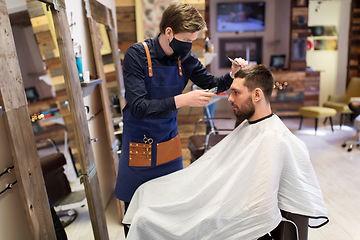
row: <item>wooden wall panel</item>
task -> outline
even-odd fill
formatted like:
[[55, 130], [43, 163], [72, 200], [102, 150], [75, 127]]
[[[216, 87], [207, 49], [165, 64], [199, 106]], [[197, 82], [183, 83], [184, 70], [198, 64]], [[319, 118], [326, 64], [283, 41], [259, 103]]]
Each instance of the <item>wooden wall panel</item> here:
[[47, 19], [45, 15], [37, 17], [35, 17], [30, 19], [33, 30], [33, 31], [35, 34], [49, 30], [50, 30], [49, 25], [47, 21]]
[[360, 64], [359, 66], [360, 58], [360, 0], [353, 0], [352, 3], [351, 7], [350, 20], [349, 41], [348, 62], [347, 84], [348, 84], [351, 78], [354, 77], [359, 77], [360, 75]]
[[271, 105], [273, 112], [282, 117], [299, 116], [298, 108], [304, 106], [318, 106], [319, 102], [320, 76], [320, 72], [318, 71], [313, 72], [297, 71], [283, 71], [281, 72], [273, 72], [275, 83], [279, 82], [281, 86], [285, 82], [287, 82], [287, 88], [282, 90], [278, 88], [274, 89], [271, 99]]
[[135, 0], [116, 0], [116, 7], [124, 7], [131, 6], [135, 6]]
[[[290, 57], [289, 59], [290, 63], [289, 65], [292, 71], [306, 71], [306, 49], [307, 47], [306, 42], [308, 26], [308, 0], [300, 1], [292, 0], [291, 9], [291, 14], [290, 47]], [[293, 53], [297, 53], [296, 55]]]
[[44, 14], [43, 8], [41, 4], [40, 5], [38, 1], [31, 1], [33, 2], [28, 2], [27, 5], [28, 10], [30, 17], [31, 18], [35, 18], [41, 16], [45, 15]]
[[[136, 30], [135, 5], [135, 0], [116, 0], [116, 11], [117, 19], [118, 37], [119, 49], [121, 49], [121, 54], [122, 58], [129, 46], [137, 41]], [[204, 52], [205, 44], [204, 40], [206, 36], [205, 32], [200, 32], [198, 38], [198, 40], [193, 43], [193, 48], [192, 50], [195, 55], [196, 56], [201, 59], [204, 58]], [[205, 0], [183, 0], [182, 2], [192, 5], [197, 8], [204, 18], [206, 20], [206, 7]]]

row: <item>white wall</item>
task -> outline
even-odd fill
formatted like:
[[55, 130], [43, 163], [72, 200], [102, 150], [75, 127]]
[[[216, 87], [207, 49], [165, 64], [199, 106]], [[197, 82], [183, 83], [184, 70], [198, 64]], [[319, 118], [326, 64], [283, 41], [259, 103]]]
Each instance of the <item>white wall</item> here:
[[[71, 32], [72, 32], [72, 37], [74, 41], [80, 44], [82, 48], [83, 71], [89, 71], [91, 75], [96, 73], [96, 69], [94, 63], [90, 34], [88, 29], [88, 25], [85, 11], [83, 9], [83, 4], [84, 6], [83, 0], [66, 0], [66, 9], [69, 25], [71, 22], [71, 12], [72, 14], [72, 21], [76, 23], [73, 28]], [[112, 10], [113, 15], [113, 19], [116, 19], [116, 11], [115, 0], [97, 0], [101, 3]], [[116, 26], [116, 20], [115, 23]]]
[[26, 1], [24, 0], [5, 0], [9, 15], [10, 14], [16, 12], [23, 11], [27, 9], [26, 5]]
[[342, 94], [345, 92], [347, 72], [348, 46], [349, 16], [351, 0], [347, 0], [335, 1], [322, 1], [320, 5], [317, 1], [309, 1], [309, 15], [308, 26], [318, 26], [335, 25], [338, 32], [338, 51], [327, 51], [323, 50], [313, 51], [307, 51], [307, 65], [321, 72], [320, 81], [320, 91], [319, 102], [320, 106], [325, 102], [330, 94]]

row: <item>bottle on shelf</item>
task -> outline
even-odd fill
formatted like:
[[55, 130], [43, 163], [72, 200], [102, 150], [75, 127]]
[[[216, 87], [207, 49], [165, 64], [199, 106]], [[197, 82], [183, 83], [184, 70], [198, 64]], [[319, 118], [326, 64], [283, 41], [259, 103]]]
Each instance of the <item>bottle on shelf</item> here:
[[73, 40], [73, 45], [77, 67], [80, 80], [80, 82], [82, 82], [84, 81], [83, 76], [82, 58], [81, 49], [81, 45], [78, 43], [74, 41]]

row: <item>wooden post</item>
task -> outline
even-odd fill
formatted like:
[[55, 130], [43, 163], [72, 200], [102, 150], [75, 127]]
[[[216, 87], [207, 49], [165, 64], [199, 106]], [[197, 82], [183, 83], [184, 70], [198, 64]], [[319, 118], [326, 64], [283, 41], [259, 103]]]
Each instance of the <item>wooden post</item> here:
[[110, 39], [110, 43], [112, 48], [112, 53], [115, 66], [116, 77], [118, 88], [118, 90], [120, 94], [120, 103], [121, 111], [125, 106], [125, 99], [123, 95], [122, 94], [125, 90], [124, 82], [123, 78], [123, 74], [121, 66], [121, 61], [120, 52], [117, 51], [119, 50], [118, 45], [117, 30], [115, 27], [111, 9], [107, 9], [108, 16], [109, 20], [109, 27], [108, 34]]
[[[90, 29], [93, 49], [96, 66], [98, 76], [103, 80], [100, 85], [101, 103], [102, 101], [103, 110], [105, 118], [105, 122], [109, 146], [109, 150], [111, 150], [111, 146], [115, 141], [114, 129], [112, 120], [110, 104], [105, 74], [103, 66], [103, 62], [100, 47], [99, 39], [96, 34], [98, 30], [97, 22], [93, 20], [88, 18]], [[118, 156], [115, 150], [112, 155], [113, 161], [111, 162], [118, 162], [117, 160]]]
[[[102, 104], [105, 117], [106, 126], [109, 145], [110, 147], [115, 141], [114, 128], [113, 126], [110, 108], [109, 98], [106, 83], [106, 79], [104, 69], [103, 61], [101, 53], [101, 47], [97, 33], [98, 33], [98, 23], [103, 24], [109, 28], [109, 35], [111, 43], [113, 60], [115, 65], [115, 69], [117, 81], [119, 92], [124, 88], [120, 63], [120, 58], [117, 50], [118, 48], [116, 43], [117, 41], [116, 35], [114, 31], [114, 24], [112, 16], [111, 10], [95, 0], [84, 0], [86, 13], [88, 20], [93, 49], [94, 57], [98, 76], [103, 80], [101, 84], [100, 89]], [[114, 174], [114, 185], [115, 187], [116, 180], [118, 161], [118, 156], [115, 150], [112, 155], [113, 164], [112, 166]], [[122, 213], [120, 201], [117, 199], [117, 207], [119, 220], [121, 223], [123, 213]], [[122, 98], [121, 107], [124, 107], [124, 100]]]
[[66, 89], [70, 110], [71, 117], [73, 122], [76, 145], [78, 146], [78, 150], [81, 167], [81, 177], [84, 184], [88, 205], [90, 217], [95, 239], [100, 240], [105, 240], [109, 239], [104, 210], [100, 193], [99, 182], [96, 170], [94, 155], [91, 144], [90, 135], [85, 110], [80, 82], [77, 70], [69, 26], [66, 13], [64, 0], [54, 0], [54, 2], [47, 0], [42, 0], [51, 6], [52, 13], [62, 67], [64, 75]]
[[26, 97], [16, 50], [6, 5], [4, 0], [0, 0], [0, 92], [0, 104], [2, 108], [7, 137], [10, 144], [14, 167], [17, 181], [16, 186], [19, 190], [22, 199], [24, 211], [27, 218], [31, 234], [28, 239], [56, 239], [53, 223], [50, 212], [50, 208], [46, 192], [35, 140], [28, 110]]

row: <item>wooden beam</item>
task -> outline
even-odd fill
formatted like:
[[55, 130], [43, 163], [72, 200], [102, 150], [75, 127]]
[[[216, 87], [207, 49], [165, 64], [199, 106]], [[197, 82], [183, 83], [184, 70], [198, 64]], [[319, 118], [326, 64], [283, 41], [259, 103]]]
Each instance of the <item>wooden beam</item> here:
[[79, 78], [76, 66], [75, 57], [71, 38], [70, 31], [65, 9], [61, 7], [58, 11], [51, 7], [52, 14], [54, 22], [55, 30], [59, 48], [61, 62], [64, 74], [66, 90], [67, 93], [71, 116], [74, 127], [74, 134], [80, 160], [82, 177], [85, 189], [94, 236], [95, 240], [105, 240], [109, 239], [105, 216], [104, 210], [101, 197], [98, 177], [96, 172], [96, 168], [92, 168], [95, 162], [94, 155], [92, 148], [85, 110]]
[[[118, 86], [118, 90], [121, 95], [125, 90], [125, 89], [122, 70], [121, 65], [121, 59], [119, 50], [118, 45], [117, 31], [114, 27], [110, 27], [108, 33], [110, 40], [112, 49], [112, 53], [115, 66], [116, 77]], [[125, 99], [121, 96], [120, 95], [120, 99], [121, 111], [125, 106]], [[108, 16], [112, 16], [111, 10], [109, 8], [108, 11]]]
[[[107, 88], [106, 78], [104, 68], [103, 59], [101, 53], [101, 48], [99, 40], [96, 33], [98, 32], [98, 22], [96, 21], [98, 12], [103, 12], [105, 8], [105, 15], [108, 20], [103, 20], [103, 18], [99, 19], [103, 22], [107, 22], [105, 25], [109, 27], [109, 35], [111, 43], [113, 60], [115, 67], [116, 74], [119, 91], [120, 94], [122, 89], [124, 89], [121, 68], [120, 63], [120, 59], [118, 51], [117, 36], [117, 32], [111, 24], [110, 16], [112, 16], [111, 10], [99, 3], [95, 0], [84, 0], [87, 14], [95, 61], [98, 76], [103, 80], [100, 86], [100, 90], [102, 105], [104, 113], [105, 121], [105, 125], [107, 132], [108, 142], [110, 150], [115, 141], [114, 127], [113, 124], [109, 98]], [[114, 186], [115, 188], [116, 176], [117, 174], [118, 158], [116, 151], [113, 151], [112, 158], [112, 163], [111, 167], [114, 174]], [[119, 221], [122, 222], [122, 212], [119, 200], [117, 200], [117, 206]], [[124, 103], [124, 99], [121, 99], [122, 108]]]
[[87, 17], [92, 19], [98, 23], [105, 24], [103, 25], [109, 26], [109, 21], [107, 13], [107, 8], [102, 4], [95, 0], [84, 0], [86, 6], [90, 6], [90, 11], [87, 11]]
[[64, 9], [66, 9], [65, 0], [39, 0], [39, 1], [54, 7], [55, 9], [59, 11], [60, 10], [56, 8], [60, 7]]
[[[100, 85], [101, 101], [102, 101], [103, 109], [105, 117], [105, 125], [107, 132], [108, 142], [110, 147], [109, 150], [111, 150], [111, 146], [115, 141], [114, 129], [112, 121], [111, 111], [109, 98], [106, 84], [106, 80], [103, 62], [100, 47], [99, 39], [95, 33], [98, 32], [98, 27], [96, 22], [90, 19], [88, 19], [89, 23], [93, 49], [96, 67], [98, 76], [102, 79], [103, 79], [102, 83]], [[113, 157], [113, 162], [116, 162], [115, 155]]]
[[12, 26], [17, 25], [25, 27], [30, 26], [31, 26], [30, 18], [29, 14], [27, 10], [26, 10], [24, 11], [23, 11], [15, 13], [9, 15], [11, 24]]
[[131, 6], [135, 6], [135, 0], [116, 0], [116, 7], [124, 7]]
[[41, 2], [37, 1], [27, 2], [27, 7], [30, 17], [30, 18], [34, 18], [43, 16], [45, 15], [43, 7]]
[[50, 208], [47, 196], [34, 136], [30, 120], [22, 78], [19, 63], [7, 10], [5, 0], [0, 0], [0, 24], [1, 28], [0, 35], [0, 101], [4, 113], [3, 116], [7, 137], [10, 144], [17, 184], [25, 213], [31, 233], [30, 239], [56, 239], [54, 228], [50, 212]]

